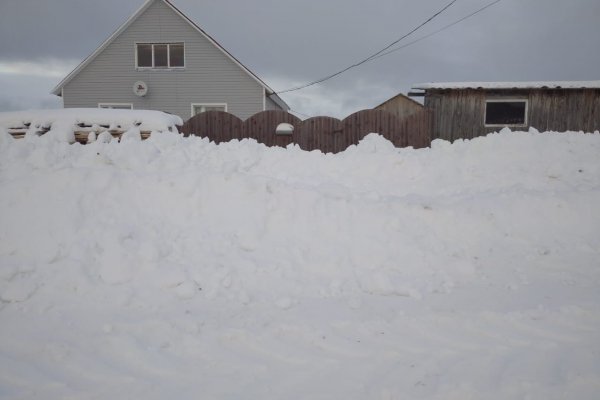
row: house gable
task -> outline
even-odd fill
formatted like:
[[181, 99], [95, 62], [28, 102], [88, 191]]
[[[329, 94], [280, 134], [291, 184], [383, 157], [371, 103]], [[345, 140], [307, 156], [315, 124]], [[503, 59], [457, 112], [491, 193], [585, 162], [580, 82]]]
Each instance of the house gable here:
[[[149, 0], [89, 57], [85, 60], [54, 89], [53, 93], [59, 95], [64, 92], [65, 107], [96, 107], [99, 102], [132, 102], [135, 108], [157, 109], [178, 114], [185, 119], [189, 117], [190, 103], [227, 103], [230, 110], [240, 117], [246, 117], [265, 109], [265, 96], [274, 93], [271, 89], [176, 8], [166, 0]], [[181, 70], [143, 70], [136, 68], [135, 51], [136, 43], [158, 43], [162, 42], [182, 42], [185, 47], [185, 67]], [[150, 91], [146, 97], [134, 97], [132, 89], [133, 83], [139, 80], [146, 82]], [[288, 107], [278, 98], [281, 108]]]
[[394, 114], [400, 118], [404, 118], [414, 114], [423, 110], [425, 106], [408, 97], [401, 93], [399, 94], [387, 100], [374, 108], [374, 109], [379, 110], [383, 110]]

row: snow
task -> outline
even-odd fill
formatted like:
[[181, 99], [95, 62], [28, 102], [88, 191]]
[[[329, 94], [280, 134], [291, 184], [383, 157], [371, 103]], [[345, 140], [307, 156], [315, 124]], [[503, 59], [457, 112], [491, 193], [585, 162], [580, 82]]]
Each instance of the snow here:
[[429, 90], [434, 89], [496, 89], [500, 90], [503, 89], [507, 90], [514, 89], [600, 89], [600, 80], [595, 81], [545, 81], [523, 82], [456, 82], [434, 83], [424, 83], [413, 85], [413, 89]]
[[133, 130], [123, 142], [98, 140], [88, 145], [43, 140], [43, 136], [16, 140], [0, 130], [0, 398], [70, 398], [221, 399], [226, 398], [345, 399], [596, 399], [600, 388], [600, 134], [519, 132], [504, 131], [469, 141], [434, 141], [431, 149], [398, 149], [374, 133], [338, 155], [302, 151], [296, 146], [270, 149], [249, 139], [216, 145], [203, 139], [156, 131], [143, 142]]
[[96, 125], [108, 125], [110, 130], [118, 128], [127, 130], [133, 128], [145, 131], [163, 131], [167, 130], [176, 131], [176, 126], [182, 126], [183, 122], [180, 117], [158, 111], [142, 110], [130, 110], [83, 108], [66, 108], [68, 109], [44, 110], [34, 110], [10, 112], [0, 112], [0, 128], [8, 129], [13, 128], [19, 128], [31, 124], [30, 129], [59, 125], [61, 134], [68, 132], [68, 128], [83, 123], [91, 126]]
[[291, 124], [287, 123], [280, 123], [276, 128], [276, 134], [281, 135], [289, 135], [293, 134], [294, 128], [295, 127]]

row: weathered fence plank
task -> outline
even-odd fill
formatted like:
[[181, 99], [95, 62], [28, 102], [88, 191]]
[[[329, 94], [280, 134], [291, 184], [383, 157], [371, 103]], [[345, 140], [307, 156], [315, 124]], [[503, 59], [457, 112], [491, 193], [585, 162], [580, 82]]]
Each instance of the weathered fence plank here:
[[[430, 146], [430, 134], [432, 127], [432, 113], [427, 109], [405, 118], [398, 118], [395, 114], [382, 110], [363, 110], [350, 115], [342, 121], [331, 117], [315, 117], [302, 121], [292, 114], [278, 110], [259, 112], [243, 122], [233, 115], [220, 111], [209, 111], [194, 116], [183, 125], [182, 132], [208, 138], [217, 143], [225, 142], [233, 139], [252, 138], [268, 146], [286, 146], [291, 143], [295, 143], [305, 150], [319, 150], [325, 153], [335, 153], [343, 151], [350, 145], [357, 144], [369, 133], [379, 133], [398, 147], [412, 146], [418, 148]], [[276, 133], [277, 126], [282, 123], [293, 125], [293, 133], [281, 135]]]
[[334, 153], [344, 150], [339, 150], [339, 142], [338, 138], [343, 135], [341, 121], [335, 118], [322, 116], [310, 118], [302, 122], [296, 143], [304, 150], [310, 151], [315, 150], [319, 150], [325, 153], [331, 152]]
[[[278, 110], [270, 110], [259, 112], [243, 122], [242, 126], [243, 138], [252, 138], [258, 141], [269, 146], [277, 146], [284, 147], [291, 143], [297, 142], [293, 139], [296, 137], [302, 122], [298, 117], [284, 111]], [[276, 133], [277, 126], [282, 123], [286, 123], [291, 124], [294, 128], [294, 133], [282, 135]]]
[[391, 141], [396, 147], [403, 147], [407, 146], [406, 134], [401, 130], [400, 120], [392, 113], [381, 110], [362, 110], [350, 115], [342, 121], [345, 136], [349, 144], [356, 144], [365, 137], [368, 133], [379, 133], [387, 139]]
[[431, 140], [430, 133], [432, 132], [433, 120], [433, 114], [431, 110], [426, 109], [409, 116], [401, 120], [401, 131], [403, 135], [406, 135], [406, 146], [411, 146], [415, 148], [423, 148], [431, 146]]
[[236, 115], [221, 111], [208, 111], [196, 115], [184, 123], [182, 130], [185, 136], [194, 135], [208, 138], [216, 143], [226, 142], [235, 139], [241, 139], [243, 136], [242, 121]]

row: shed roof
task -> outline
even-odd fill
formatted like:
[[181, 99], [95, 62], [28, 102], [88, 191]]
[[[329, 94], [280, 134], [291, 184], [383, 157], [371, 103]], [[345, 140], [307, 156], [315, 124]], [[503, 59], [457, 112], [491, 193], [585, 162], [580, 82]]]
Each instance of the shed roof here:
[[387, 103], [399, 98], [405, 99], [406, 100], [412, 103], [417, 106], [421, 107], [425, 107], [420, 103], [401, 93], [400, 93], [390, 98], [378, 105], [379, 106], [373, 107], [376, 109], [386, 104]]
[[[124, 23], [89, 56], [85, 59], [54, 88], [51, 93], [61, 97], [61, 89], [69, 82], [84, 68], [92, 61], [122, 33], [153, 3], [158, 0], [148, 0]], [[238, 60], [214, 39], [183, 13], [168, 0], [161, 0], [167, 5], [188, 23], [197, 31], [207, 39], [230, 59], [255, 80], [264, 88], [268, 96], [279, 105], [288, 110], [289, 106], [278, 96], [276, 92]]]
[[542, 81], [520, 82], [456, 82], [434, 83], [424, 83], [413, 85], [413, 89], [428, 90], [436, 90], [453, 89], [457, 90], [464, 89], [499, 90], [509, 90], [520, 89], [524, 90], [531, 89], [600, 89], [600, 80], [594, 81]]

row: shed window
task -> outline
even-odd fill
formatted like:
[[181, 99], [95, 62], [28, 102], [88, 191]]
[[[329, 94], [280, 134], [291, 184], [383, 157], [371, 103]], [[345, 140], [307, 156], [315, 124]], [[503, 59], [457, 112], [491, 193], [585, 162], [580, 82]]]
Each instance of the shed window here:
[[523, 126], [527, 124], [527, 100], [486, 100], [485, 126]]
[[182, 68], [185, 66], [185, 58], [184, 43], [138, 43], [136, 46], [136, 64], [137, 68], [153, 68], [157, 69]]

